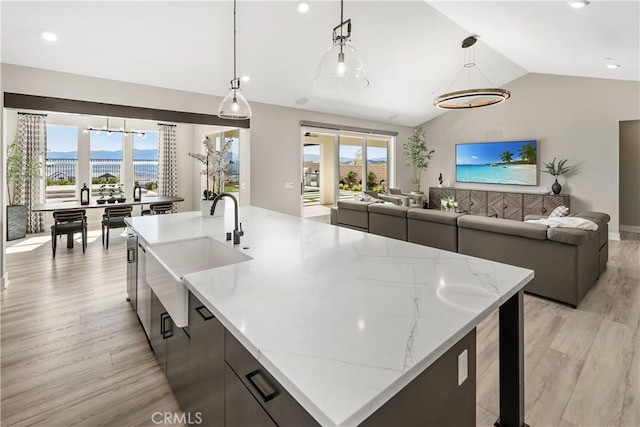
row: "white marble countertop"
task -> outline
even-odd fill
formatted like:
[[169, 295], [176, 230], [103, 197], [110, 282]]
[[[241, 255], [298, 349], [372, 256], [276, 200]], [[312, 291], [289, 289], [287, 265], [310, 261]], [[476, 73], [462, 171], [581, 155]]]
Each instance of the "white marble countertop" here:
[[[240, 217], [245, 233], [241, 245], [234, 247], [251, 256], [253, 260], [184, 276], [188, 288], [321, 425], [358, 425], [423, 371], [480, 322], [533, 278], [533, 271], [286, 215], [254, 207], [241, 208]], [[233, 230], [233, 216], [228, 211], [225, 219], [201, 217], [199, 211], [177, 214], [130, 218], [126, 221], [151, 245], [176, 240], [184, 240], [207, 235], [224, 241], [225, 232]]]

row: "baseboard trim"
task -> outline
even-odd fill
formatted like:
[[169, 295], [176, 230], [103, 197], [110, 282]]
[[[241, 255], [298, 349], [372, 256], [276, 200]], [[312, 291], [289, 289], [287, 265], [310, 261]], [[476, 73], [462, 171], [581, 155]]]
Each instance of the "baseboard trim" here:
[[622, 231], [629, 232], [640, 233], [640, 226], [622, 225], [619, 226], [621, 232]]
[[608, 239], [610, 240], [619, 241], [621, 240], [620, 233], [618, 232], [609, 232], [608, 235]]

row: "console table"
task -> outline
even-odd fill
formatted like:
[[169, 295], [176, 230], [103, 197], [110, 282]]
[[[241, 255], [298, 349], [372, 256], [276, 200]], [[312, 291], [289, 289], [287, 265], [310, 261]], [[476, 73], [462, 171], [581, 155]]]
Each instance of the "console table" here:
[[458, 188], [451, 188], [429, 187], [429, 209], [441, 209], [441, 199], [452, 197], [458, 204], [458, 208], [473, 215], [495, 216], [501, 218], [523, 221], [527, 215], [548, 215], [556, 208], [560, 206], [570, 207], [570, 195], [560, 195], [533, 193], [505, 192], [500, 191], [474, 190]]

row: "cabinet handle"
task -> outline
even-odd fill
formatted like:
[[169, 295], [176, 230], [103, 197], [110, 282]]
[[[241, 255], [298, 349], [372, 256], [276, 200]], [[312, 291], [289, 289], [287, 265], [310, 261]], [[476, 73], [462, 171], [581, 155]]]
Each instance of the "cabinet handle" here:
[[[204, 321], [207, 321], [215, 318], [215, 316], [204, 306], [199, 306], [201, 307], [196, 307], [195, 309], [198, 313], [202, 317]], [[207, 314], [203, 314], [203, 310], [206, 310], [206, 313], [209, 313]]]
[[543, 207], [542, 209], [542, 213], [546, 213], [547, 211], [547, 209]]
[[509, 206], [505, 205], [504, 204], [503, 209], [507, 209], [508, 207]]
[[472, 202], [470, 202], [470, 206], [471, 206], [475, 203]]
[[165, 322], [167, 319], [171, 319], [167, 312], [161, 314], [161, 330], [162, 338], [165, 339], [172, 337], [172, 328], [167, 329], [165, 326]]
[[259, 369], [253, 371], [245, 376], [246, 378], [260, 395], [265, 403], [272, 399], [278, 395], [278, 390], [270, 384], [266, 377], [262, 373]]
[[134, 263], [135, 261], [135, 248], [128, 248], [127, 251], [127, 262], [130, 263]]

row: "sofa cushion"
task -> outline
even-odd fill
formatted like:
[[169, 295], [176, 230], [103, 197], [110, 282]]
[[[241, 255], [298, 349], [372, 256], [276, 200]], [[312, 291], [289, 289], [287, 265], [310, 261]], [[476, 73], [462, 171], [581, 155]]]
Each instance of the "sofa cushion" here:
[[373, 204], [368, 207], [369, 213], [374, 213], [407, 218], [407, 212], [410, 208], [403, 206], [390, 205], [382, 204]]
[[591, 232], [583, 230], [577, 229], [569, 229], [565, 228], [561, 229], [555, 228], [549, 228], [547, 231], [547, 239], [553, 241], [572, 245], [577, 246], [581, 245], [585, 243], [590, 239], [595, 237], [595, 232]]
[[364, 202], [352, 200], [341, 200], [337, 202], [337, 207], [347, 209], [368, 212], [368, 206], [372, 204], [371, 202]]
[[464, 214], [459, 213], [447, 212], [430, 209], [412, 208], [407, 213], [407, 217], [411, 219], [434, 222], [449, 225], [457, 225], [457, 219]]
[[463, 215], [458, 218], [458, 227], [468, 228], [480, 230], [523, 237], [541, 240], [547, 240], [547, 227], [543, 225], [528, 223], [512, 220], [471, 215]]
[[549, 218], [562, 217], [567, 216], [569, 212], [569, 208], [565, 206], [559, 206], [553, 210], [549, 215]]
[[588, 211], [583, 211], [572, 216], [574, 216], [589, 219], [596, 219], [605, 223], [609, 223], [610, 221], [610, 217], [608, 214], [600, 212]]

